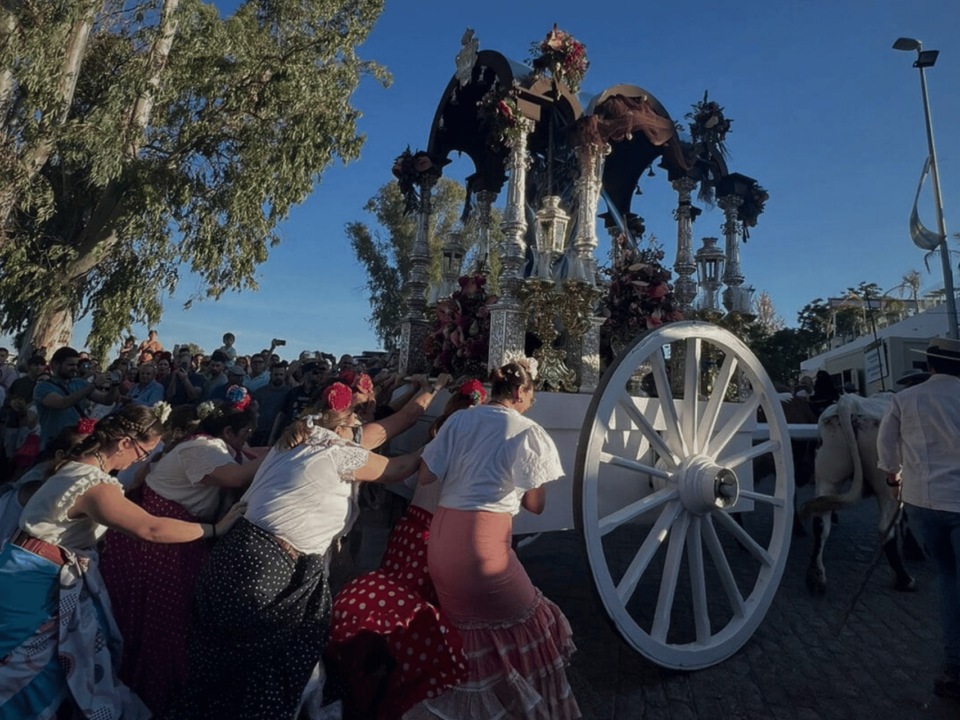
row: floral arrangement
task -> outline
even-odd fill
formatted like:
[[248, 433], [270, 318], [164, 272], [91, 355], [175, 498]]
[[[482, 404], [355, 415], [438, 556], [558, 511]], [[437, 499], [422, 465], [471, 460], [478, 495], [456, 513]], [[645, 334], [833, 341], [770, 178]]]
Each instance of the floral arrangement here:
[[522, 115], [519, 110], [516, 94], [512, 89], [505, 91], [500, 88], [499, 84], [495, 84], [481, 99], [477, 104], [479, 118], [489, 143], [494, 149], [498, 149], [503, 145], [520, 136], [523, 129], [521, 122]]
[[251, 397], [248, 390], [241, 385], [231, 385], [226, 392], [226, 400], [232, 409], [239, 411], [245, 410], [251, 404]]
[[392, 173], [397, 179], [401, 193], [405, 201], [404, 214], [413, 214], [419, 209], [421, 200], [418, 186], [424, 178], [430, 176], [438, 179], [440, 175], [440, 168], [425, 151], [411, 152], [409, 145], [395, 160], [392, 169]]
[[607, 296], [600, 311], [606, 319], [602, 329], [609, 337], [620, 344], [625, 344], [641, 333], [666, 323], [683, 319], [670, 282], [671, 273], [661, 264], [665, 253], [657, 246], [641, 250], [634, 247], [627, 240], [626, 235], [620, 235], [615, 241], [617, 248], [614, 265], [601, 271], [610, 279]]
[[689, 127], [693, 145], [694, 156], [692, 160], [691, 176], [700, 182], [698, 199], [708, 205], [714, 205], [716, 184], [720, 181], [720, 164], [716, 159], [727, 157], [725, 139], [730, 130], [732, 121], [724, 116], [724, 108], [714, 101], [708, 100], [708, 92], [705, 91], [703, 99], [692, 106], [692, 111], [685, 116], [690, 122]]
[[486, 401], [486, 392], [481, 382], [477, 379], [472, 379], [463, 383], [459, 389], [459, 393], [470, 398], [472, 405], [476, 406], [482, 404]]
[[586, 54], [586, 47], [567, 32], [560, 30], [556, 23], [543, 41], [531, 43], [532, 67], [538, 74], [548, 69], [555, 80], [564, 82], [575, 93], [579, 92], [581, 82], [589, 68], [589, 61]]
[[490, 307], [498, 298], [485, 290], [486, 278], [481, 274], [461, 276], [458, 282], [460, 288], [449, 298], [438, 302], [434, 309], [435, 316], [424, 344], [424, 353], [435, 369], [455, 376], [470, 375], [485, 378], [490, 330]]
[[353, 403], [353, 394], [350, 388], [342, 382], [335, 382], [323, 390], [322, 397], [325, 405], [331, 410], [335, 412], [341, 412], [351, 407]]
[[161, 424], [165, 424], [170, 416], [172, 409], [171, 405], [165, 401], [159, 401], [154, 407], [154, 412]]
[[76, 432], [80, 435], [89, 435], [93, 433], [97, 422], [95, 418], [84, 417], [79, 420], [76, 427]]
[[738, 209], [738, 218], [743, 226], [743, 232], [744, 242], [749, 236], [747, 228], [756, 227], [759, 215], [763, 213], [765, 208], [765, 204], [769, 198], [769, 193], [756, 182], [744, 198]]
[[708, 100], [708, 91], [705, 91], [703, 99], [692, 106], [692, 111], [686, 114], [685, 118], [691, 121], [689, 126], [691, 137], [695, 143], [702, 143], [712, 148], [716, 148], [723, 157], [727, 154], [725, 143], [726, 136], [730, 131], [732, 120], [725, 117], [724, 108], [714, 101]]

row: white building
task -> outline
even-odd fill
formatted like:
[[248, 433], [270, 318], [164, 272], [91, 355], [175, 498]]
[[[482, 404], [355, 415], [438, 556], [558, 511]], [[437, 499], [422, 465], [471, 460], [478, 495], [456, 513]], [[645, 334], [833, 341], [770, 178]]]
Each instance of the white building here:
[[842, 346], [806, 360], [801, 365], [801, 374], [814, 376], [821, 368], [830, 373], [838, 387], [850, 381], [862, 395], [870, 395], [880, 391], [901, 389], [895, 385], [895, 380], [911, 369], [927, 369], [924, 356], [911, 350], [924, 350], [930, 338], [947, 334], [946, 306], [942, 304], [891, 325], [877, 329], [876, 334], [870, 333]]

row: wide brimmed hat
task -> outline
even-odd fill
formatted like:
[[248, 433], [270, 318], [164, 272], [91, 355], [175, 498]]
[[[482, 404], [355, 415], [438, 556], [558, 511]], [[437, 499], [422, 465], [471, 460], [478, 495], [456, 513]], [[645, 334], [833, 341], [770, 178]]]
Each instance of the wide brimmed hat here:
[[960, 361], [960, 340], [936, 337], [930, 340], [925, 350], [911, 349], [915, 352], [924, 354], [928, 357], [935, 357], [950, 360]]
[[930, 373], [918, 369], [914, 369], [907, 372], [895, 381], [895, 384], [900, 385], [912, 385], [924, 382], [930, 377]]

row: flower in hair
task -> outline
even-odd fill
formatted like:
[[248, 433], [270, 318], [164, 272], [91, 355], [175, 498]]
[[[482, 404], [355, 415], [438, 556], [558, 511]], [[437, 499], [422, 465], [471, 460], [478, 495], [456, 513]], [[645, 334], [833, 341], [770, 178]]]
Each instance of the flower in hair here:
[[343, 370], [339, 372], [338, 377], [339, 381], [349, 387], [354, 388], [357, 380], [357, 374], [351, 370]]
[[372, 379], [367, 373], [361, 373], [357, 378], [355, 383], [353, 384], [353, 388], [363, 394], [369, 395], [374, 393], [374, 387]]
[[483, 404], [486, 399], [486, 392], [479, 380], [475, 379], [471, 379], [462, 384], [459, 390], [460, 394], [470, 397], [472, 405], [476, 405]]
[[154, 413], [161, 424], [165, 424], [172, 411], [171, 405], [165, 401], [159, 401], [154, 407]]
[[240, 411], [245, 410], [251, 402], [251, 398], [247, 389], [241, 385], [231, 385], [226, 392], [226, 399], [233, 409]]
[[516, 363], [526, 368], [532, 380], [536, 380], [538, 371], [538, 362], [536, 358], [524, 356], [522, 353], [514, 351], [515, 352], [508, 352], [505, 356], [505, 364], [512, 363]]
[[93, 433], [97, 422], [96, 418], [86, 418], [86, 417], [79, 420], [76, 427], [77, 433], [81, 435], [89, 435]]
[[209, 416], [216, 414], [218, 409], [214, 402], [209, 400], [201, 403], [197, 408], [197, 412], [198, 418], [202, 420]]
[[329, 409], [335, 412], [339, 412], [347, 409], [351, 407], [353, 400], [353, 396], [352, 392], [348, 386], [341, 382], [335, 382], [326, 388], [323, 392], [322, 397], [325, 404]]

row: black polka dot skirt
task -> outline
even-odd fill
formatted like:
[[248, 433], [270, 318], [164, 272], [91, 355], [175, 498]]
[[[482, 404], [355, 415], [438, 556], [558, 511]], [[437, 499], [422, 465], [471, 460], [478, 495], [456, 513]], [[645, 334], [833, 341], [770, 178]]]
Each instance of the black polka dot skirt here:
[[236, 720], [293, 719], [303, 690], [328, 641], [332, 600], [321, 555], [301, 555], [296, 560], [268, 533], [242, 518], [215, 546], [197, 584], [188, 642], [189, 678], [185, 694], [166, 717], [178, 720], [210, 720], [217, 718]]

